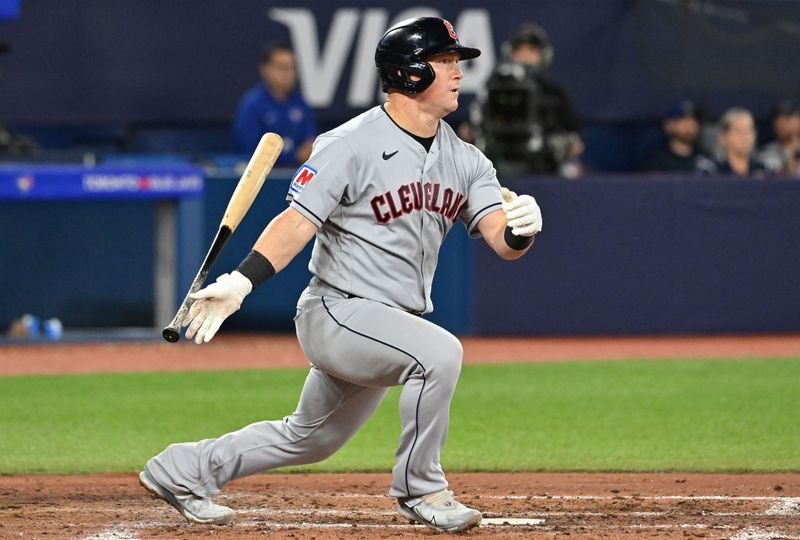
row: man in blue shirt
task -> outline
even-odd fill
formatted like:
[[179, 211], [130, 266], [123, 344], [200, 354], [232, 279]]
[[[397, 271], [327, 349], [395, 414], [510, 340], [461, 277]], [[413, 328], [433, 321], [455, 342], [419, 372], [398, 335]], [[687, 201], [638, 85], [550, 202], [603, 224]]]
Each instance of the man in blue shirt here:
[[242, 96], [234, 120], [235, 151], [249, 154], [254, 151], [262, 135], [266, 132], [274, 132], [282, 136], [284, 143], [284, 148], [276, 163], [280, 166], [292, 166], [306, 161], [310, 155], [312, 145], [317, 131], [314, 113], [296, 87], [297, 78], [293, 51], [288, 45], [276, 44], [266, 46], [259, 69], [262, 81]]

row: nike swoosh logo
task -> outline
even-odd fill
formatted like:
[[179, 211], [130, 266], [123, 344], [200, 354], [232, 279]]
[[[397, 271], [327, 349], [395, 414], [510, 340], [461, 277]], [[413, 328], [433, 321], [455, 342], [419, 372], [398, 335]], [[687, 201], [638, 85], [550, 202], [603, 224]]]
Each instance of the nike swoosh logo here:
[[398, 153], [398, 151], [394, 151], [393, 153], [388, 154], [385, 152], [382, 153], [382, 158], [385, 160], [387, 160], [391, 158]]

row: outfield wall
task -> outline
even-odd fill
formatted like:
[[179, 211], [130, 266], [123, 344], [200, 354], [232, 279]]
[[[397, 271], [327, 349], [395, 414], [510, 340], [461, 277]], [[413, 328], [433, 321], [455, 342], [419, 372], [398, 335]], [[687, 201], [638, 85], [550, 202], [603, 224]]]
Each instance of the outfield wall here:
[[553, 179], [507, 182], [513, 190], [534, 193], [544, 212], [544, 229], [531, 256], [516, 264], [506, 264], [478, 246], [474, 263], [475, 283], [472, 331], [483, 334], [604, 334], [752, 332], [800, 331], [800, 280], [800, 183], [787, 181], [653, 177], [590, 177], [576, 182]]
[[[800, 265], [800, 183], [786, 181], [683, 178], [633, 176], [629, 177], [590, 177], [575, 181], [548, 178], [522, 179], [506, 182], [514, 191], [535, 194], [544, 212], [544, 228], [531, 254], [513, 264], [497, 259], [482, 242], [468, 240], [461, 225], [454, 228], [444, 244], [434, 288], [435, 313], [429, 318], [461, 334], [607, 334], [800, 331], [798, 269]], [[148, 326], [153, 324], [154, 201], [14, 202], [0, 202], [0, 226], [4, 232], [2, 243], [0, 326], [25, 312], [62, 319], [66, 327]], [[187, 287], [217, 227], [236, 180], [231, 176], [207, 179], [205, 197], [182, 209], [178, 217], [180, 253], [188, 254], [179, 262], [178, 295]], [[252, 296], [227, 326], [239, 330], [291, 330], [295, 301], [308, 279], [308, 249], [289, 267]], [[288, 178], [271, 178], [220, 259], [211, 275], [234, 268], [256, 239], [264, 224], [283, 208]]]

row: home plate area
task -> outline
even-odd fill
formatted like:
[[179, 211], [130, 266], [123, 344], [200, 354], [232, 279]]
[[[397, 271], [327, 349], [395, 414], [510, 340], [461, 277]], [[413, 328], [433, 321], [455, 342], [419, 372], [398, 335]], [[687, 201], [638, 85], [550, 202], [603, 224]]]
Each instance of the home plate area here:
[[[235, 522], [224, 526], [190, 525], [167, 504], [150, 498], [139, 488], [134, 474], [82, 476], [21, 476], [0, 478], [0, 538], [68, 538], [103, 539], [188, 538], [416, 538], [440, 534], [395, 514], [395, 501], [386, 495], [390, 477], [385, 474], [263, 474], [232, 482], [215, 501], [236, 509]], [[568, 473], [463, 473], [449, 475], [450, 485], [459, 500], [484, 512], [483, 524], [462, 536], [493, 538], [722, 538], [734, 540], [800, 539], [800, 474]]]

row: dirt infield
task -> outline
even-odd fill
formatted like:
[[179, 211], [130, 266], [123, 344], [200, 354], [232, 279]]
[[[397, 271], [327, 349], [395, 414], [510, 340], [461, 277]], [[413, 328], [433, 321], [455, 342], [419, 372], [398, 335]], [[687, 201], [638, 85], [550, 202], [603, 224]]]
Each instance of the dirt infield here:
[[[409, 523], [395, 514], [393, 500], [385, 495], [391, 478], [386, 474], [257, 475], [231, 483], [217, 500], [236, 509], [235, 523], [224, 526], [203, 526], [187, 523], [164, 502], [148, 498], [132, 475], [0, 477], [0, 538], [78, 538], [83, 539], [210, 538], [411, 538], [436, 536], [431, 530]], [[451, 486], [461, 500], [484, 511], [484, 524], [462, 536], [486, 538], [684, 538], [735, 539], [800, 538], [800, 474], [719, 475], [715, 474], [562, 474], [521, 473], [509, 474], [450, 474]]]
[[[162, 342], [29, 344], [17, 346], [0, 346], [0, 375], [46, 374], [96, 372], [169, 371], [286, 367], [307, 367], [307, 362], [294, 335], [221, 335], [202, 347], [186, 341], [176, 344]], [[800, 356], [800, 335], [761, 335], [755, 336], [669, 337], [644, 337], [622, 338], [604, 337], [568, 338], [462, 338], [465, 363], [518, 362], [537, 362], [639, 358], [785, 357]]]
[[[151, 538], [406, 538], [429, 537], [435, 534], [424, 527], [412, 525], [395, 514], [393, 501], [386, 494], [390, 481], [389, 474], [262, 474], [231, 483], [217, 501], [238, 510], [234, 524], [223, 526], [190, 525], [165, 503], [148, 498], [131, 473], [106, 475], [0, 477], [0, 538], [140, 539]], [[494, 538], [727, 538], [733, 540], [800, 539], [800, 473], [750, 474], [461, 473], [447, 475], [460, 500], [485, 512], [484, 524], [463, 536]], [[0, 375], [52, 373], [200, 370], [306, 366], [306, 362], [293, 336], [226, 336], [202, 347], [157, 343], [94, 343], [0, 347]], [[524, 362], [631, 358], [786, 357], [800, 354], [800, 336], [754, 336], [727, 338], [700, 338], [464, 339], [465, 363]]]

